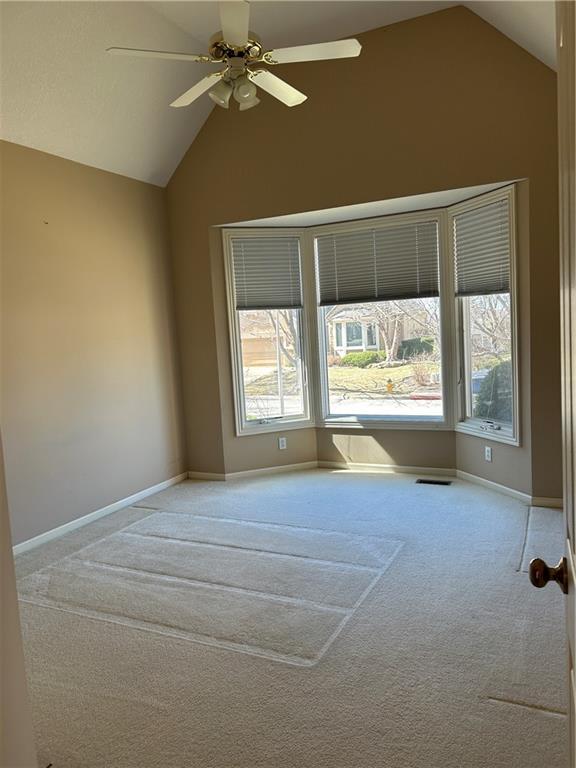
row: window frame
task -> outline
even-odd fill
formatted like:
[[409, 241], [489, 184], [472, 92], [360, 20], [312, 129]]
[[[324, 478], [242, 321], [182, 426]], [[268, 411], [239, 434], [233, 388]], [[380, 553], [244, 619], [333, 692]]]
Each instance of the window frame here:
[[[302, 245], [302, 231], [294, 228], [242, 228], [230, 229], [222, 229], [226, 290], [230, 354], [234, 400], [235, 434], [239, 436], [259, 434], [305, 428], [315, 426], [314, 412], [311, 406], [309, 364], [311, 359], [306, 311], [306, 282], [304, 278], [304, 265], [305, 257]], [[298, 417], [290, 416], [250, 421], [246, 417], [245, 398], [239, 312], [244, 311], [236, 309], [232, 251], [232, 240], [239, 237], [268, 238], [274, 235], [297, 238], [299, 242], [300, 271], [302, 290], [302, 308], [294, 308], [300, 313], [299, 322], [302, 365], [302, 381], [304, 414]]]
[[[512, 383], [513, 387], [512, 420], [511, 425], [471, 416], [470, 405], [471, 379], [469, 345], [469, 328], [467, 314], [464, 305], [465, 297], [454, 296], [455, 333], [457, 353], [454, 373], [455, 377], [457, 415], [454, 431], [509, 445], [521, 446], [520, 421], [520, 405], [521, 399], [519, 366], [518, 291], [518, 249], [516, 185], [509, 185], [503, 188], [451, 206], [447, 211], [450, 233], [452, 233], [454, 217], [459, 214], [501, 200], [507, 200], [509, 207], [510, 263], [510, 312]], [[448, 261], [455, 266], [453, 237], [450, 236], [448, 255]]]
[[313, 285], [314, 307], [318, 352], [314, 360], [314, 365], [318, 370], [319, 392], [316, 397], [318, 418], [316, 427], [336, 428], [341, 427], [361, 429], [430, 430], [454, 430], [451, 372], [453, 368], [453, 355], [446, 321], [442, 318], [450, 316], [449, 300], [451, 284], [443, 255], [445, 251], [446, 229], [444, 209], [436, 208], [412, 212], [408, 212], [357, 221], [350, 221], [311, 227], [308, 232], [311, 242], [311, 255], [315, 273], [316, 255], [314, 243], [315, 238], [323, 234], [360, 231], [373, 228], [376, 224], [380, 227], [392, 227], [402, 223], [408, 224], [433, 221], [437, 222], [439, 250], [438, 263], [440, 317], [442, 392], [443, 415], [439, 417], [405, 416], [400, 419], [392, 417], [373, 415], [336, 415], [330, 413], [327, 364], [326, 359], [327, 350], [323, 318], [323, 307], [318, 305], [317, 299], [316, 276]]

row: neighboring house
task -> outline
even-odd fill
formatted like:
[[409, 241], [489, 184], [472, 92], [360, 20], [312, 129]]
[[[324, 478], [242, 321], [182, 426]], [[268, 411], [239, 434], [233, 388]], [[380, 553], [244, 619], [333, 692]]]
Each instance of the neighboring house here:
[[327, 327], [327, 342], [328, 354], [342, 357], [350, 352], [387, 350], [386, 340], [394, 339], [395, 350], [401, 342], [407, 339], [425, 335], [422, 331], [422, 323], [418, 322], [418, 318], [405, 315], [401, 316], [397, 314], [387, 317], [370, 306], [357, 307], [351, 308], [346, 306], [334, 307], [327, 313], [326, 321]]
[[298, 329], [290, 310], [280, 310], [276, 312], [268, 310], [247, 310], [242, 313], [241, 332], [243, 366], [248, 367], [281, 367], [294, 362], [295, 350], [298, 344]]
[[376, 318], [370, 312], [366, 312], [364, 317], [359, 317], [359, 311], [355, 310], [351, 313], [343, 306], [339, 312], [337, 307], [333, 315], [327, 320], [328, 348], [328, 354], [343, 356], [349, 352], [357, 351], [380, 350], [380, 334]]
[[276, 362], [276, 343], [274, 329], [269, 318], [262, 311], [247, 311], [243, 313], [242, 332], [242, 353], [244, 366], [249, 367], [274, 366]]

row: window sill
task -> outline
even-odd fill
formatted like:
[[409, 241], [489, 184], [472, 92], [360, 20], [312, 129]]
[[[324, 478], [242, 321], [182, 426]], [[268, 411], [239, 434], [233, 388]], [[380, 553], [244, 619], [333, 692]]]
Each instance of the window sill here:
[[350, 417], [339, 419], [327, 419], [323, 421], [304, 420], [285, 422], [273, 422], [266, 424], [260, 424], [249, 427], [237, 428], [236, 437], [241, 437], [271, 433], [279, 433], [286, 431], [314, 428], [328, 429], [363, 430], [392, 430], [401, 431], [405, 430], [426, 431], [453, 431], [455, 428], [442, 419], [422, 419], [388, 420]]
[[279, 433], [284, 431], [288, 431], [302, 429], [315, 428], [315, 422], [310, 418], [305, 419], [286, 421], [279, 421], [273, 420], [267, 423], [257, 423], [252, 426], [237, 426], [236, 433], [236, 437], [242, 437], [270, 433]]
[[506, 444], [516, 447], [520, 446], [520, 439], [511, 432], [513, 431], [483, 429], [478, 423], [472, 422], [460, 422], [455, 426], [455, 431], [460, 433], [465, 434], [483, 439]]
[[420, 418], [397, 420], [375, 419], [355, 417], [332, 418], [328, 417], [316, 425], [318, 428], [339, 429], [372, 430], [394, 430], [399, 431], [403, 430], [436, 431], [453, 431], [453, 426], [449, 425], [445, 420], [433, 418], [425, 419]]

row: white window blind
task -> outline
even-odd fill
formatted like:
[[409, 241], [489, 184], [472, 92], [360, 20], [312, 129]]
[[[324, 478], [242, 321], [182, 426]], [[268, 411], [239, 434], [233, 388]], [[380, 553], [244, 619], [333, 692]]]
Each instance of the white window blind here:
[[508, 200], [504, 199], [457, 214], [453, 220], [454, 253], [456, 280], [456, 292], [458, 296], [467, 296], [505, 293], [510, 290], [510, 259], [511, 255], [510, 236], [510, 213]]
[[232, 237], [232, 255], [235, 305], [237, 309], [298, 308], [302, 306], [302, 298], [299, 241], [297, 237], [284, 236], [254, 237]]
[[435, 221], [417, 223], [322, 235], [316, 238], [316, 262], [319, 305], [330, 305], [438, 296], [438, 227]]

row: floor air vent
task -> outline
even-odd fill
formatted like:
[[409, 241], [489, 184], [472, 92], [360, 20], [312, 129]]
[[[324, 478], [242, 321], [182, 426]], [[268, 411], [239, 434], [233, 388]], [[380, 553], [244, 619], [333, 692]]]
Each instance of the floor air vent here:
[[420, 478], [416, 480], [416, 484], [425, 484], [445, 486], [450, 486], [453, 482], [449, 480], [431, 479]]

